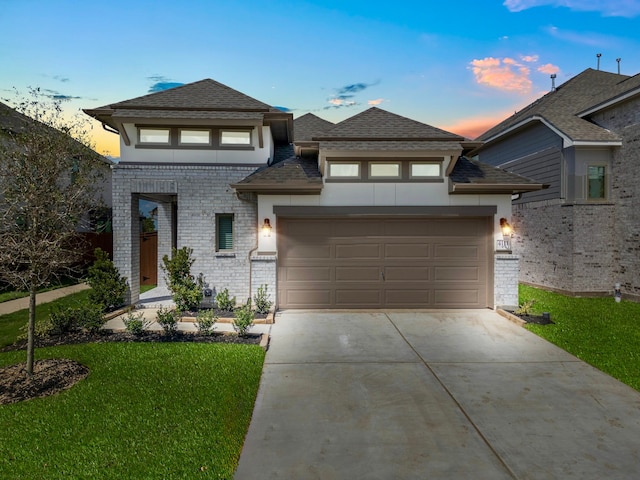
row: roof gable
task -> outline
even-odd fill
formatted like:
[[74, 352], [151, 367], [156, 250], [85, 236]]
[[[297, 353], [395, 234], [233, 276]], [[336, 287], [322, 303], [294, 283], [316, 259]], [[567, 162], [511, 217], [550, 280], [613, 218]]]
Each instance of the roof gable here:
[[223, 111], [227, 110], [274, 111], [279, 111], [264, 103], [214, 80], [210, 79], [206, 79], [124, 101], [107, 106], [116, 109], [144, 109], [183, 110], [206, 110]]
[[541, 121], [567, 139], [574, 142], [614, 142], [619, 140], [619, 136], [580, 117], [579, 113], [616, 95], [620, 95], [619, 90], [627, 90], [634, 85], [625, 82], [631, 77], [592, 69], [587, 69], [518, 112], [479, 136], [477, 140], [490, 141], [510, 131], [533, 121]]
[[294, 119], [294, 141], [300, 142], [301, 141], [312, 141], [312, 136], [320, 134], [325, 131], [329, 130], [336, 125], [331, 122], [323, 119], [311, 113], [308, 113], [298, 118]]
[[325, 141], [336, 140], [366, 140], [370, 141], [409, 140], [440, 140], [461, 141], [465, 138], [437, 128], [399, 115], [391, 113], [376, 107], [372, 107], [337, 124], [332, 128], [320, 134], [315, 135], [312, 139]]

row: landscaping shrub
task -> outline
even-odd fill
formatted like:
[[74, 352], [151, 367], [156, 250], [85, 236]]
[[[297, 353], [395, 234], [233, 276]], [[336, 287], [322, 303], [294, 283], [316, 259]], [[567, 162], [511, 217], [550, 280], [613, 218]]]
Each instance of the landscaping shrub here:
[[216, 296], [216, 302], [217, 308], [224, 311], [231, 312], [235, 309], [236, 305], [236, 297], [231, 297], [227, 288], [219, 292]]
[[103, 315], [103, 309], [102, 305], [88, 302], [83, 302], [75, 306], [57, 306], [52, 309], [47, 323], [42, 323], [40, 326], [42, 334], [45, 335], [49, 333], [57, 335], [63, 335], [77, 330], [81, 328], [93, 333], [98, 332], [102, 327], [106, 321]]
[[165, 334], [169, 336], [173, 335], [177, 332], [178, 324], [180, 317], [180, 312], [176, 309], [170, 309], [162, 307], [157, 312], [157, 321], [163, 329]]
[[125, 324], [126, 331], [136, 336], [142, 335], [152, 322], [149, 320], [144, 319], [144, 313], [140, 311], [137, 315], [132, 312], [128, 312], [127, 316], [123, 320], [124, 326]]
[[250, 299], [247, 303], [235, 311], [233, 326], [236, 331], [240, 336], [244, 336], [253, 324], [254, 319], [255, 315], [251, 305]]
[[266, 284], [262, 284], [258, 289], [253, 299], [256, 307], [256, 311], [261, 314], [265, 314], [269, 312], [273, 302], [269, 300], [269, 294], [267, 293], [268, 287]]
[[215, 327], [215, 324], [218, 318], [212, 310], [200, 310], [197, 315], [195, 324], [197, 328], [198, 333], [202, 335], [211, 335]]
[[127, 278], [121, 277], [113, 262], [108, 258], [108, 253], [99, 248], [95, 248], [94, 254], [96, 259], [92, 266], [88, 267], [88, 275], [87, 282], [93, 288], [89, 293], [89, 300], [93, 303], [101, 305], [104, 311], [112, 310], [124, 303], [125, 296], [127, 289]]
[[103, 314], [103, 308], [100, 304], [84, 303], [75, 309], [76, 321], [77, 325], [91, 333], [97, 333], [103, 326], [106, 321]]
[[49, 333], [57, 335], [62, 335], [77, 330], [78, 328], [75, 309], [69, 306], [57, 306], [52, 309], [49, 318], [48, 325], [42, 325], [44, 329], [49, 328]]
[[184, 247], [180, 249], [173, 249], [171, 259], [166, 254], [163, 258], [163, 264], [161, 267], [165, 274], [165, 280], [170, 290], [177, 309], [180, 311], [194, 310], [199, 307], [203, 297], [203, 292], [204, 278], [200, 274], [197, 280], [191, 274], [190, 270], [195, 260], [191, 258], [194, 249]]

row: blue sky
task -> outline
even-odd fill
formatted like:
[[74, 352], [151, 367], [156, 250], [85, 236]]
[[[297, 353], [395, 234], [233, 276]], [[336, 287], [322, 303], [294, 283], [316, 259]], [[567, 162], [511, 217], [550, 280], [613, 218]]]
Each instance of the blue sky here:
[[[39, 87], [50, 95], [65, 99], [64, 107], [69, 113], [132, 98], [169, 86], [211, 78], [272, 105], [289, 109], [296, 117], [309, 111], [336, 123], [373, 105], [472, 138], [550, 90], [550, 74], [555, 72], [557, 86], [587, 68], [597, 68], [596, 54], [601, 52], [600, 69], [616, 73], [618, 57], [622, 74], [634, 75], [640, 72], [640, 0], [491, 0], [451, 1], [271, 0], [184, 0], [171, 2], [160, 0], [99, 1], [51, 0], [0, 0], [0, 98], [10, 98], [14, 87], [24, 93], [28, 87]], [[96, 124], [94, 134], [97, 150], [119, 157], [116, 135], [108, 134]]]

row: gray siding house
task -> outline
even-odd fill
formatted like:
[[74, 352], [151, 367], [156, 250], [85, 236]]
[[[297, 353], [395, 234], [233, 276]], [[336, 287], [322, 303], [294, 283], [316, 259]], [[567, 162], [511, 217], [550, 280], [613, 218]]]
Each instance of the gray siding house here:
[[130, 279], [130, 302], [138, 301], [140, 268], [138, 202], [141, 197], [158, 202], [158, 263], [172, 248], [191, 247], [196, 261], [191, 272], [202, 273], [215, 290], [226, 288], [243, 303], [265, 284], [278, 308], [483, 308], [517, 304], [518, 257], [506, 250], [500, 221], [510, 221], [512, 194], [542, 189], [540, 183], [464, 157], [476, 144], [449, 132], [374, 107], [335, 125], [311, 114], [296, 118], [213, 80], [207, 79], [161, 92], [84, 111], [120, 134], [122, 159], [113, 169], [114, 261], [121, 274]]
[[481, 161], [528, 177], [548, 185], [548, 189], [524, 193], [514, 197], [512, 216], [515, 233], [513, 249], [521, 258], [520, 278], [522, 282], [575, 295], [611, 295], [616, 283], [621, 283], [624, 296], [640, 300], [640, 155], [640, 76], [628, 76], [588, 69], [483, 134], [477, 140], [484, 144], [473, 153]]

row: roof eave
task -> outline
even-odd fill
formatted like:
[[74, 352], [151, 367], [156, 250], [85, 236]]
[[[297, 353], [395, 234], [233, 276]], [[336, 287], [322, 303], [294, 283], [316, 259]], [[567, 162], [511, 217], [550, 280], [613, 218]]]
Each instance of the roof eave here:
[[503, 184], [485, 183], [481, 184], [473, 183], [458, 183], [451, 181], [449, 185], [449, 194], [508, 194], [523, 193], [542, 190], [550, 186], [546, 184]]
[[607, 100], [582, 111], [577, 114], [578, 117], [583, 118], [605, 109], [613, 106], [617, 104], [635, 96], [640, 95], [640, 86], [629, 91], [614, 97]]
[[253, 185], [249, 183], [238, 183], [229, 185], [240, 193], [252, 193], [272, 195], [284, 194], [291, 195], [303, 195], [320, 194], [323, 188], [323, 183], [304, 185], [289, 185], [269, 184]]

